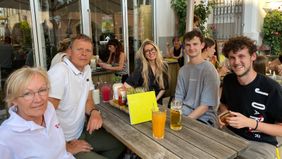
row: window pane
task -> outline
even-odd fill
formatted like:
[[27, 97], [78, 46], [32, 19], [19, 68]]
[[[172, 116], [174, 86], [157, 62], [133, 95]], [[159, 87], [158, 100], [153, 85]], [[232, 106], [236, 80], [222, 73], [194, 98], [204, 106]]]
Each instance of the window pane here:
[[[29, 53], [31, 52], [33, 44], [32, 43], [32, 35], [31, 14], [30, 9], [29, 0], [22, 1], [6, 0], [1, 0], [0, 3], [0, 80], [1, 78], [0, 87], [0, 110], [4, 108], [4, 99], [3, 86], [6, 79], [12, 71], [23, 66], [29, 62]], [[30, 60], [33, 61], [33, 59]]]

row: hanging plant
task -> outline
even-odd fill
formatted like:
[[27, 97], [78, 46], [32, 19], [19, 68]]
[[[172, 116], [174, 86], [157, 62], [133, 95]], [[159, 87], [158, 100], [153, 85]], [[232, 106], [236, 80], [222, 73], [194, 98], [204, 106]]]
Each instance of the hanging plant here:
[[171, 0], [171, 6], [174, 10], [177, 16], [178, 20], [178, 33], [179, 35], [183, 35], [185, 33], [186, 25], [186, 13], [187, 3], [186, 5], [187, 0]]
[[282, 12], [277, 10], [275, 10], [267, 13], [264, 19], [263, 27], [262, 31], [263, 35], [263, 43], [267, 45], [271, 48], [271, 54], [276, 55], [278, 55], [282, 53], [282, 35], [281, 37], [282, 29]]
[[[183, 35], [185, 33], [186, 29], [186, 18], [187, 0], [171, 0], [171, 6], [174, 10], [178, 18], [179, 25], [178, 30], [179, 35]], [[213, 7], [213, 3], [209, 2], [207, 6], [205, 5], [203, 1], [201, 1], [200, 4], [194, 6], [194, 15], [198, 16], [200, 19], [200, 29], [205, 35], [208, 32], [205, 26], [205, 24], [209, 15], [211, 12], [210, 6], [211, 7]]]

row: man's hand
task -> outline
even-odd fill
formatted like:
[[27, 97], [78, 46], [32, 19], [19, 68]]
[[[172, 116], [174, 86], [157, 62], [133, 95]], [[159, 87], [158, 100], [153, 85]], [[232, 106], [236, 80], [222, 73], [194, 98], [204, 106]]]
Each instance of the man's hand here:
[[241, 114], [242, 113], [234, 112], [230, 111], [231, 116], [226, 117], [226, 121], [230, 126], [238, 129], [247, 127], [254, 128], [256, 123], [254, 119], [249, 118]]
[[218, 115], [219, 127], [222, 128], [228, 124], [226, 121], [227, 116], [225, 115], [228, 115], [230, 111], [227, 110]]
[[89, 152], [94, 149], [93, 148], [93, 147], [85, 141], [83, 140], [73, 140], [69, 142], [66, 145], [66, 147], [67, 151], [74, 155], [80, 152]]
[[89, 120], [87, 126], [87, 131], [90, 133], [88, 134], [92, 134], [93, 131], [98, 129], [102, 127], [102, 118], [100, 112], [96, 110], [95, 110], [91, 112]]

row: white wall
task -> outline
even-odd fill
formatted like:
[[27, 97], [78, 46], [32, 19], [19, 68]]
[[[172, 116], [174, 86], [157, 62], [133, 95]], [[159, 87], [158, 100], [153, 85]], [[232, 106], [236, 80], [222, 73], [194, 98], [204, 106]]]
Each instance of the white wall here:
[[156, 22], [157, 36], [157, 40], [156, 42], [160, 48], [163, 53], [165, 53], [165, 46], [167, 41], [170, 43], [173, 36], [177, 35], [176, 20], [174, 19], [176, 19], [174, 11], [170, 6], [170, 0], [156, 0]]
[[260, 27], [261, 23], [260, 20], [264, 18], [260, 17], [260, 1], [254, 0], [245, 0], [244, 3], [244, 13], [243, 11], [244, 18], [243, 22], [244, 26], [243, 29], [243, 33], [246, 37], [247, 36], [252, 39], [257, 41], [258, 44], [261, 40], [260, 34], [261, 26]]

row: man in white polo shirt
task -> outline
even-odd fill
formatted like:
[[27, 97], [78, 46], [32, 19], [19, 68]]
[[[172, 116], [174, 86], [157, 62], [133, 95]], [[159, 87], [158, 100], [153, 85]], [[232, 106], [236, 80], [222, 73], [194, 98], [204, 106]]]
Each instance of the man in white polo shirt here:
[[[76, 158], [81, 158], [85, 159], [90, 158], [118, 158], [124, 149], [124, 146], [116, 139], [102, 128], [102, 118], [99, 110], [96, 109], [93, 100], [92, 95], [93, 85], [90, 66], [88, 65], [92, 56], [93, 48], [91, 39], [85, 35], [79, 35], [74, 38], [70, 45], [69, 58], [64, 58], [63, 61], [57, 64], [48, 71], [51, 87], [49, 95], [49, 100], [52, 102], [56, 109], [57, 115], [63, 129], [67, 144], [67, 150], [76, 156]], [[84, 126], [85, 120], [85, 114], [89, 116], [88, 122]]]

